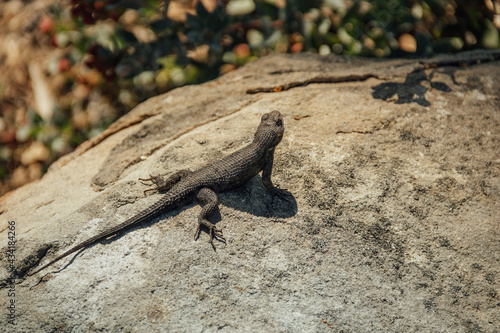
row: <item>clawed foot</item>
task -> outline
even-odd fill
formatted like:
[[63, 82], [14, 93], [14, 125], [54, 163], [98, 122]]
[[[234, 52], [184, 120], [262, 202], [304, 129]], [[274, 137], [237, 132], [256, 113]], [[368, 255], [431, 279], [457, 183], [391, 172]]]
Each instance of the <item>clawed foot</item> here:
[[215, 238], [220, 241], [221, 241], [226, 244], [226, 240], [223, 236], [222, 230], [218, 229], [214, 224], [206, 220], [203, 220], [199, 222], [197, 229], [195, 233], [195, 240], [197, 240], [199, 236], [202, 225], [203, 226], [209, 229], [210, 242], [215, 252], [216, 248], [213, 241], [214, 237]]
[[152, 176], [150, 173], [150, 178], [145, 179], [141, 178], [139, 178], [139, 181], [144, 182], [149, 182], [153, 183], [156, 187], [157, 188], [148, 189], [143, 191], [145, 196], [147, 193], [148, 192], [158, 192], [162, 191], [162, 186], [163, 188], [165, 184], [165, 180], [162, 177], [158, 176]]

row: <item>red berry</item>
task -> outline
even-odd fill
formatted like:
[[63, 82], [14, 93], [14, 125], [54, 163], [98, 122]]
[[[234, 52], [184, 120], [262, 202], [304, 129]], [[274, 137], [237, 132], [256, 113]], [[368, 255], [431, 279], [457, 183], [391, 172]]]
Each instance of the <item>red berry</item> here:
[[238, 45], [234, 47], [233, 51], [236, 55], [236, 56], [241, 58], [245, 58], [250, 56], [250, 50], [249, 45], [241, 43], [243, 44], [238, 44]]
[[43, 33], [48, 33], [53, 29], [54, 25], [53, 19], [50, 17], [47, 16], [43, 17], [38, 26], [39, 30]]
[[299, 53], [301, 52], [303, 48], [303, 44], [301, 43], [294, 43], [291, 47], [290, 49], [291, 53]]
[[64, 72], [68, 71], [71, 67], [71, 63], [69, 59], [65, 58], [60, 58], [58, 64], [59, 70], [60, 72]]
[[104, 8], [105, 6], [105, 2], [103, 1], [95, 1], [93, 5], [96, 10], [100, 10]]

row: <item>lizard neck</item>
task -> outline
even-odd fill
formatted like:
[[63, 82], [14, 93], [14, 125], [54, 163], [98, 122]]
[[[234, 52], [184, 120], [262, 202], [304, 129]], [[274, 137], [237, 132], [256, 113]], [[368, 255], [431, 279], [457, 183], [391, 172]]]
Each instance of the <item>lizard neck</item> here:
[[258, 146], [258, 147], [266, 150], [273, 149], [276, 147], [281, 140], [282, 136], [282, 134], [278, 135], [275, 133], [271, 131], [260, 131], [255, 134], [252, 144]]

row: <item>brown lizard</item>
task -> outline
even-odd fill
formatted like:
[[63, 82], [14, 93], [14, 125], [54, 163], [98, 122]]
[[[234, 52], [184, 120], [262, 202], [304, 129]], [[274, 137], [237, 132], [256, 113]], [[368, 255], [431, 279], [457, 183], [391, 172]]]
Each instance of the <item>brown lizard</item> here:
[[167, 191], [162, 198], [152, 205], [129, 219], [71, 248], [28, 275], [30, 276], [35, 274], [65, 257], [81, 249], [153, 218], [165, 212], [185, 205], [191, 202], [196, 198], [202, 205], [202, 209], [198, 219], [198, 225], [195, 235], [195, 240], [199, 235], [201, 226], [208, 228], [210, 237], [210, 242], [215, 250], [213, 237], [225, 242], [222, 231], [207, 219], [216, 211], [218, 204], [217, 193], [233, 189], [243, 184], [262, 171], [262, 183], [271, 194], [285, 198], [291, 194], [284, 190], [276, 188], [271, 181], [271, 176], [273, 164], [275, 147], [280, 143], [284, 132], [283, 118], [279, 111], [273, 111], [263, 115], [252, 143], [222, 159], [193, 172], [185, 170], [178, 172], [166, 180], [156, 177], [139, 180], [146, 181], [151, 181], [156, 184], [156, 191]]

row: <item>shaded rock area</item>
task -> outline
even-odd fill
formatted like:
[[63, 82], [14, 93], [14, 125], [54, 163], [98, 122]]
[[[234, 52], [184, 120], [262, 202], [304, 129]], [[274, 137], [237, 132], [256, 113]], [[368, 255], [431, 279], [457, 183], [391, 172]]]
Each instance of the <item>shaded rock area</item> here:
[[[206, 84], [181, 88], [146, 101], [110, 127], [106, 132], [81, 146], [77, 151], [57, 161], [43, 178], [1, 198], [0, 227], [2, 310], [15, 299], [17, 327], [1, 318], [2, 331], [64, 331], [232, 332], [236, 331], [307, 332], [497, 332], [500, 325], [500, 106], [500, 52], [481, 51], [421, 60], [369, 60], [307, 54], [270, 56]], [[137, 178], [197, 168], [249, 144], [262, 114], [274, 109], [283, 112], [286, 132], [276, 151], [273, 181], [293, 193], [292, 203], [270, 198], [258, 176], [239, 189], [220, 195], [220, 214], [214, 218], [228, 240], [213, 252], [205, 232], [196, 240], [192, 240], [200, 208], [195, 204], [165, 214], [144, 225], [87, 248], [35, 276], [27, 277], [26, 272], [74, 245], [122, 221], [152, 204], [160, 195], [144, 195], [145, 186]], [[6, 297], [9, 288], [8, 221], [15, 221], [15, 264], [19, 273], [13, 297]]]

